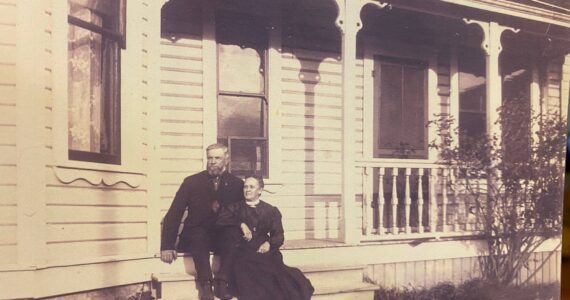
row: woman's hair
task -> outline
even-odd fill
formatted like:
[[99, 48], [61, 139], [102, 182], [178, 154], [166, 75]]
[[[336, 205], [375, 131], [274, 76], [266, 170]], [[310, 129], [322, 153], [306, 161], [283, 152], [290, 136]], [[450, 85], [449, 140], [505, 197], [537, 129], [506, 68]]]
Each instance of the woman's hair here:
[[262, 176], [255, 174], [252, 174], [245, 176], [244, 180], [250, 178], [256, 179], [256, 180], [258, 183], [260, 188], [264, 188], [264, 181]]

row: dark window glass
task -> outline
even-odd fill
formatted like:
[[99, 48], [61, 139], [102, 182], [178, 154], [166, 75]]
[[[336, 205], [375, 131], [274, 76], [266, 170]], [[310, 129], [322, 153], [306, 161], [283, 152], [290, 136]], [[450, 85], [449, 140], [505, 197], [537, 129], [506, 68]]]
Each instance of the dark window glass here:
[[376, 76], [375, 85], [376, 104], [379, 108], [376, 114], [377, 124], [378, 124], [376, 140], [376, 156], [381, 157], [416, 158], [426, 156], [425, 126], [426, 122], [425, 101], [425, 76], [426, 64], [420, 61], [382, 57], [377, 57], [375, 71]]
[[484, 53], [480, 49], [461, 48], [458, 55], [459, 77], [459, 126], [460, 132], [459, 142], [462, 143], [467, 137], [475, 138], [486, 133], [486, 72], [485, 67], [486, 63]]
[[523, 162], [530, 159], [531, 133], [531, 103], [530, 99], [532, 78], [532, 68], [530, 64], [532, 59], [514, 55], [504, 52], [500, 58], [500, 70], [502, 78], [502, 103], [503, 107], [502, 118], [503, 147], [505, 147], [505, 159], [509, 162]]
[[266, 85], [267, 80], [265, 70], [267, 47], [267, 26], [263, 19], [252, 16], [230, 13], [217, 13], [216, 34], [218, 46], [218, 142], [228, 145], [231, 157], [230, 171], [235, 174], [241, 176], [253, 173], [268, 176], [267, 106]]
[[106, 163], [120, 164], [120, 49], [124, 42], [124, 1], [108, 0], [70, 0], [68, 20], [69, 24], [68, 37], [68, 145], [69, 159]]
[[245, 97], [224, 95], [220, 95], [218, 99], [218, 137], [238, 136], [245, 137], [263, 137], [265, 129], [264, 125], [266, 122], [266, 106], [263, 98], [251, 97]]

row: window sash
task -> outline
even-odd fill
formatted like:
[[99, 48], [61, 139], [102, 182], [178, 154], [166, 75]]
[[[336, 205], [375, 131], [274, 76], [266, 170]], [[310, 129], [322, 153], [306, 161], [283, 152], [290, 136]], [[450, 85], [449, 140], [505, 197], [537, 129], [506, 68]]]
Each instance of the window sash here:
[[118, 20], [116, 20], [117, 25], [115, 30], [107, 28], [102, 24], [101, 26], [74, 16], [68, 13], [68, 23], [101, 34], [101, 35], [118, 41], [121, 48], [124, 49], [126, 48], [126, 0], [111, 0], [114, 1], [119, 1], [119, 9]]
[[241, 161], [235, 156], [231, 159], [229, 166], [229, 171], [233, 174], [237, 176], [245, 176], [250, 175], [254, 173], [267, 177], [268, 175], [268, 164], [269, 160], [268, 145], [268, 139], [264, 137], [231, 136], [226, 137], [219, 137], [218, 142], [224, 143], [228, 146], [228, 150], [230, 154], [231, 154], [235, 147], [237, 141], [249, 141], [253, 143], [256, 142], [259, 144], [254, 144], [254, 146], [261, 144], [260, 155], [255, 154], [259, 160], [254, 161], [256, 162], [251, 161], [248, 163], [260, 163], [259, 171], [256, 164], [256, 167], [245, 170], [240, 170], [235, 168], [235, 164], [240, 163], [245, 163]]
[[[217, 55], [218, 61], [217, 80], [218, 92], [217, 90], [218, 106], [220, 102], [220, 98], [225, 96], [234, 97], [259, 99], [261, 106], [260, 114], [261, 130], [260, 134], [256, 136], [224, 136], [220, 135], [220, 116], [218, 111], [218, 142], [222, 142], [228, 145], [228, 150], [233, 159], [237, 159], [232, 152], [232, 145], [239, 141], [245, 141], [258, 142], [262, 144], [260, 163], [260, 171], [255, 168], [256, 172], [261, 172], [264, 177], [268, 176], [269, 163], [268, 144], [268, 101], [267, 97], [268, 89], [268, 79], [267, 72], [268, 60], [267, 46], [268, 42], [266, 37], [267, 33], [267, 27], [266, 20], [252, 18], [251, 16], [234, 13], [224, 12], [220, 12], [215, 15], [219, 20], [216, 30], [217, 34]], [[259, 61], [255, 67], [260, 69], [260, 87], [255, 89], [241, 88], [238, 85], [227, 85], [223, 84], [222, 72], [220, 62], [221, 57], [220, 50], [222, 45], [238, 45], [244, 48], [256, 50], [259, 55]], [[230, 171], [234, 174], [240, 176], [245, 176], [252, 171], [233, 170], [230, 163]], [[237, 27], [242, 28], [249, 28], [252, 30], [246, 30], [236, 31]], [[232, 21], [238, 21], [234, 27]], [[222, 87], [231, 87], [231, 89], [225, 89]]]
[[[376, 121], [375, 132], [375, 157], [402, 158], [427, 158], [427, 133], [425, 126], [427, 105], [426, 84], [427, 75], [425, 71], [428, 63], [418, 60], [391, 57], [375, 56], [375, 82], [374, 87], [376, 112], [375, 117]], [[416, 104], [421, 102], [421, 106], [415, 111], [405, 110], [411, 101]], [[404, 129], [416, 130], [415, 134], [420, 140], [410, 142], [410, 133]], [[418, 86], [410, 93], [408, 88], [411, 81]], [[383, 71], [388, 68], [393, 70], [388, 79]], [[387, 145], [390, 141], [385, 139], [397, 140], [394, 145]], [[411, 125], [405, 128], [397, 124], [407, 124]], [[391, 116], [399, 120], [386, 119]], [[398, 130], [392, 130], [394, 126], [398, 126]], [[416, 118], [411, 118], [410, 115], [416, 115]], [[391, 92], [390, 96], [385, 94]]]
[[[121, 164], [120, 95], [121, 82], [120, 77], [121, 72], [120, 68], [121, 54], [120, 48], [124, 46], [124, 34], [119, 33], [90, 22], [68, 15], [69, 33], [75, 27], [75, 33], [84, 31], [91, 35], [100, 35], [100, 45], [88, 45], [88, 54], [95, 53], [98, 59], [80, 59], [88, 65], [86, 73], [90, 73], [88, 83], [75, 90], [72, 84], [80, 82], [83, 78], [73, 78], [72, 68], [77, 67], [70, 56], [68, 71], [68, 97], [76, 97], [75, 93], [79, 92], [82, 99], [75, 99], [77, 106], [87, 106], [100, 111], [94, 115], [90, 113], [88, 129], [83, 127], [83, 131], [89, 130], [87, 143], [90, 150], [85, 149], [77, 145], [71, 145], [71, 139], [68, 143], [68, 159], [91, 162], [115, 164]], [[119, 16], [124, 16], [125, 1], [121, 0]], [[70, 55], [74, 51], [82, 51], [81, 49], [71, 48], [67, 51]], [[70, 138], [71, 122], [71, 118], [68, 127], [68, 138]], [[68, 111], [74, 100], [70, 98], [68, 104]], [[94, 106], [86, 102], [97, 101]], [[124, 18], [117, 23], [124, 24]], [[68, 39], [68, 48], [72, 41]], [[93, 99], [94, 88], [96, 95]], [[91, 119], [95, 117], [100, 119]]]
[[458, 106], [459, 114], [458, 126], [460, 131], [459, 136], [459, 145], [463, 144], [465, 140], [475, 138], [482, 134], [486, 134], [486, 87], [488, 79], [486, 78], [484, 53], [479, 49], [462, 47], [459, 52], [458, 61], [458, 67], [459, 89], [458, 93], [459, 107]]

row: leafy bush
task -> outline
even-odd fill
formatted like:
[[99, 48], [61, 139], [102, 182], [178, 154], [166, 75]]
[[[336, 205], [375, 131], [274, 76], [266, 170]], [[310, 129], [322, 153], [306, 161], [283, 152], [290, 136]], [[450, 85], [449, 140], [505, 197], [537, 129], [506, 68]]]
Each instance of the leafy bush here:
[[511, 285], [499, 285], [480, 279], [472, 279], [456, 287], [456, 286], [450, 283], [441, 283], [429, 289], [417, 289], [413, 288], [393, 289], [381, 289], [376, 291], [374, 300], [512, 300], [510, 299], [525, 300], [560, 299], [560, 284], [529, 285], [523, 287]]
[[437, 128], [438, 138], [430, 143], [430, 147], [439, 151], [440, 162], [451, 170], [455, 175], [448, 185], [475, 206], [472, 210], [479, 222], [487, 247], [479, 258], [480, 266], [484, 279], [503, 285], [511, 284], [527, 263], [530, 256], [547, 238], [560, 235], [561, 228], [566, 130], [565, 120], [560, 115], [533, 115], [529, 108], [523, 106], [524, 101], [515, 100], [499, 108], [499, 118], [496, 122], [501, 129], [498, 133], [487, 135], [471, 136], [459, 131], [452, 116], [444, 115], [437, 115], [438, 119], [429, 123]]

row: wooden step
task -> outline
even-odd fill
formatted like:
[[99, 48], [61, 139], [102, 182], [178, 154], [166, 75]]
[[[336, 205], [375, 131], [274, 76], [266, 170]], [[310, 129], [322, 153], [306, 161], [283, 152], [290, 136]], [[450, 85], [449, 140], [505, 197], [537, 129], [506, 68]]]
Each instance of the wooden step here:
[[[372, 300], [374, 296], [374, 290], [378, 288], [371, 284], [363, 283], [363, 266], [323, 266], [316, 265], [312, 266], [305, 266], [299, 267], [310, 280], [315, 289], [315, 293], [312, 299], [325, 299], [342, 300], [346, 299], [365, 300]], [[198, 294], [195, 281], [193, 276], [183, 273], [158, 273], [152, 275], [153, 289], [156, 298], [167, 300], [198, 300]]]
[[315, 290], [327, 289], [331, 287], [349, 287], [355, 284], [363, 283], [363, 274], [364, 266], [322, 266], [316, 265], [314, 266], [304, 266], [300, 267], [301, 270], [309, 279]]
[[367, 283], [362, 282], [359, 284], [355, 284], [350, 287], [332, 287], [320, 289], [315, 291], [315, 293], [311, 299], [314, 300], [374, 300], [374, 291], [378, 289], [378, 287], [374, 285]]

